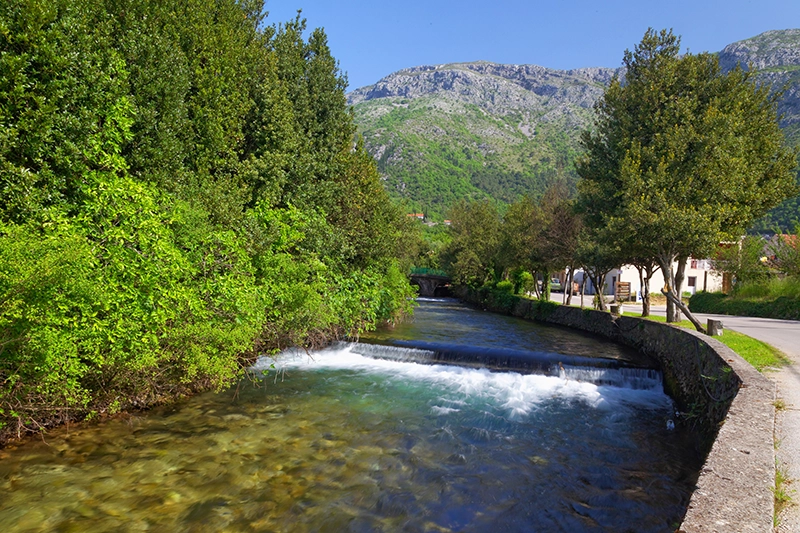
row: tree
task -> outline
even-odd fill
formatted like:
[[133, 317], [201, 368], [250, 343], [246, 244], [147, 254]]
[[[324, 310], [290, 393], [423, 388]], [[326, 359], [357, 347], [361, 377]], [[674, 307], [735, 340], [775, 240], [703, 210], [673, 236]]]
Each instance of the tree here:
[[769, 245], [761, 236], [745, 236], [740, 241], [720, 247], [713, 260], [713, 267], [717, 272], [731, 275], [735, 285], [754, 282], [762, 281], [768, 278], [770, 274], [769, 266], [764, 260]]
[[767, 247], [770, 257], [772, 265], [780, 272], [796, 278], [800, 278], [800, 225], [797, 225], [793, 234], [779, 234], [774, 236]]
[[[605, 280], [610, 271], [620, 266], [623, 262], [619, 251], [611, 240], [603, 236], [603, 228], [596, 228], [584, 227], [579, 236], [575, 256], [578, 263], [582, 268], [584, 272], [583, 286], [581, 290], [581, 296], [584, 292], [587, 275], [595, 292], [594, 304], [595, 308], [603, 311], [607, 310], [604, 296]], [[583, 299], [580, 304], [583, 305]]]
[[[777, 122], [776, 95], [769, 95], [769, 88], [756, 85], [750, 73], [738, 67], [724, 75], [714, 54], [680, 55], [679, 39], [669, 31], [648, 30], [639, 45], [624, 54], [625, 80], [614, 79], [596, 106], [597, 122], [594, 131], [586, 131], [581, 138], [587, 154], [578, 163], [580, 203], [590, 227], [606, 227], [610, 236], [633, 234], [663, 271], [666, 282], [664, 293], [701, 331], [702, 326], [679, 299], [680, 272], [674, 272], [673, 263], [681, 258], [710, 256], [719, 242], [743, 234], [748, 225], [783, 200], [798, 193], [795, 181], [796, 152], [788, 148]], [[667, 320], [675, 321], [676, 313], [671, 313]]]
[[450, 228], [451, 241], [446, 247], [441, 257], [445, 268], [456, 283], [473, 286], [480, 286], [488, 281], [496, 281], [500, 279], [501, 269], [497, 259], [498, 255], [500, 220], [496, 207], [488, 201], [467, 202], [462, 200], [450, 210], [449, 217], [452, 221]]
[[564, 180], [548, 188], [540, 203], [541, 208], [547, 222], [540, 239], [538, 250], [539, 260], [547, 273], [545, 277], [549, 293], [549, 281], [551, 272], [568, 268], [568, 273], [564, 289], [564, 302], [570, 304], [572, 293], [572, 282], [581, 229], [581, 221], [574, 208], [574, 203], [569, 197], [569, 193]]
[[290, 345], [314, 346], [344, 334], [355, 335], [383, 320], [393, 321], [410, 310], [411, 287], [398, 262], [402, 216], [382, 187], [376, 165], [360, 143], [344, 93], [346, 83], [320, 29], [304, 39], [305, 22], [299, 18], [280, 27], [264, 26], [261, 0], [9, 0], [0, 4], [0, 429], [0, 443], [14, 430], [38, 428], [79, 416], [159, 403], [195, 390], [223, 387], [241, 376], [252, 357]]
[[[510, 272], [512, 276], [517, 278], [517, 285], [522, 286], [521, 272], [531, 272], [535, 275], [539, 269], [538, 254], [537, 250], [541, 243], [540, 238], [546, 223], [543, 213], [538, 203], [531, 196], [526, 196], [511, 204], [503, 218], [500, 233], [500, 245], [498, 249], [498, 261], [503, 269]], [[536, 283], [534, 285], [535, 292], [541, 296]]]
[[651, 300], [650, 282], [654, 274], [659, 268], [655, 258], [645, 256], [633, 256], [630, 263], [637, 268], [640, 282], [642, 303], [642, 317], [649, 317]]

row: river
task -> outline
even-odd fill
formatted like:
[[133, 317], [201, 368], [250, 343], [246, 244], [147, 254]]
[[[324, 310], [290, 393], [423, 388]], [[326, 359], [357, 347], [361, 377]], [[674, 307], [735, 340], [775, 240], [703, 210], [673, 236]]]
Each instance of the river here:
[[[685, 427], [670, 428], [675, 408], [641, 355], [593, 337], [474, 310], [452, 300], [423, 300], [412, 321], [350, 343], [311, 353], [290, 351], [256, 365], [265, 374], [262, 382], [243, 381], [237, 388], [218, 394], [203, 394], [166, 409], [49, 432], [44, 438], [0, 451], [0, 521], [5, 531], [92, 531], [371, 532], [376, 531], [673, 532], [681, 520], [703, 458], [694, 448], [699, 437]], [[476, 367], [482, 350], [504, 365], [523, 363], [518, 371], [493, 371]], [[446, 365], [424, 358], [435, 353], [467, 355]], [[570, 365], [594, 358], [598, 365]]]

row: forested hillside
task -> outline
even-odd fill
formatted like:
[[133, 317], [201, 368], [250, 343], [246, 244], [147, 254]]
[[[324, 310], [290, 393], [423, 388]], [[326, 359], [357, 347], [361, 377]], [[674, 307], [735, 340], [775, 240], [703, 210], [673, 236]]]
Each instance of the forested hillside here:
[[[479, 62], [409, 68], [392, 74], [370, 86], [358, 88], [348, 95], [368, 151], [376, 158], [387, 189], [392, 197], [405, 202], [409, 210], [421, 210], [439, 217], [458, 200], [488, 198], [503, 205], [527, 193], [539, 198], [550, 185], [563, 179], [573, 190], [577, 179], [574, 164], [579, 152], [580, 132], [591, 127], [595, 117], [593, 106], [614, 75], [624, 76], [623, 69], [591, 68], [562, 71], [531, 65], [503, 65]], [[800, 30], [771, 31], [728, 46], [718, 56], [725, 71], [738, 65], [754, 65], [757, 82], [784, 91], [778, 105], [782, 126], [791, 144], [800, 145]], [[788, 230], [800, 217], [800, 205], [797, 198], [782, 204], [754, 226], [765, 231], [776, 225]]]
[[590, 126], [593, 115], [592, 106], [614, 74], [612, 69], [583, 69], [572, 71], [559, 71], [531, 65], [503, 65], [481, 62], [411, 68], [391, 75], [372, 86], [358, 89], [348, 95], [349, 102], [354, 105], [357, 123], [364, 135], [367, 148], [376, 159], [387, 188], [393, 197], [407, 201], [409, 209], [420, 209], [439, 216], [459, 199], [490, 198], [509, 203], [521, 195], [543, 192], [548, 186], [563, 179], [574, 186], [576, 176], [573, 163], [578, 154], [578, 142], [581, 131]]
[[320, 29], [306, 34], [302, 19], [275, 26], [262, 19], [263, 2], [227, 0], [8, 0], [0, 9], [0, 440], [61, 421], [162, 402], [194, 390], [223, 387], [239, 376], [248, 358], [291, 344], [312, 345], [344, 333], [355, 333], [406, 312], [411, 291], [396, 259], [402, 214], [388, 202], [372, 158], [355, 139], [356, 129], [344, 95], [346, 83]]

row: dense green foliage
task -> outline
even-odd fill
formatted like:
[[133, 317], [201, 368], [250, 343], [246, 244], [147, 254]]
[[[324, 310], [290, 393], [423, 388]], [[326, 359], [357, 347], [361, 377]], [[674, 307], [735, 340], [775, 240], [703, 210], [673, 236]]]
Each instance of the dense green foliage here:
[[375, 164], [356, 139], [354, 122], [343, 95], [346, 83], [320, 29], [304, 38], [305, 24], [300, 18], [276, 27], [263, 24], [260, 1], [145, 0], [112, 2], [101, 0], [11, 0], [0, 5], [0, 438], [68, 419], [162, 402], [193, 390], [225, 386], [238, 376], [248, 358], [292, 344], [312, 345], [342, 334], [355, 333], [408, 311], [410, 287], [397, 258], [402, 218], [382, 189]]
[[[589, 227], [594, 229], [596, 239], [641, 258], [651, 258], [660, 266], [668, 285], [668, 301], [681, 308], [679, 294], [682, 271], [673, 272], [672, 265], [678, 259], [681, 266], [687, 257], [709, 257], [721, 241], [736, 239], [756, 219], [783, 200], [797, 194], [795, 183], [796, 153], [787, 147], [777, 121], [776, 101], [767, 88], [757, 86], [749, 73], [737, 68], [723, 75], [715, 55], [680, 55], [679, 39], [670, 32], [648, 30], [640, 44], [625, 53], [626, 81], [614, 80], [597, 106], [597, 128], [582, 137], [588, 155], [578, 163], [580, 202]], [[629, 236], [633, 235], [637, 246], [631, 247]]]
[[528, 195], [511, 204], [503, 217], [490, 201], [460, 202], [448, 213], [453, 223], [450, 229], [451, 240], [441, 249], [440, 257], [442, 265], [456, 283], [475, 288], [487, 286], [496, 288], [500, 293], [516, 294], [524, 292], [535, 292], [545, 301], [549, 300], [551, 274], [574, 265], [580, 230], [580, 223], [564, 185], [560, 184], [549, 188], [538, 202]]
[[732, 275], [732, 290], [730, 294], [712, 293], [699, 293], [692, 297], [689, 304], [692, 310], [700, 312], [787, 319], [800, 319], [800, 235], [800, 226], [791, 235], [776, 235], [768, 239], [755, 236], [747, 236], [737, 243], [719, 251], [714, 262], [714, 269]]
[[718, 293], [698, 293], [691, 298], [689, 306], [692, 311], [698, 312], [785, 319], [800, 319], [800, 233], [800, 226], [796, 226], [794, 234], [777, 234], [768, 238], [750, 235], [744, 237], [737, 242], [727, 243], [717, 251], [713, 260], [713, 267], [720, 274], [730, 276], [730, 290], [728, 294]]
[[770, 211], [764, 216], [756, 221], [749, 229], [749, 233], [757, 233], [762, 234], [776, 232], [778, 233], [788, 231], [800, 224], [800, 195], [786, 200]]
[[495, 206], [487, 200], [471, 202], [461, 201], [450, 210], [449, 216], [452, 221], [450, 228], [451, 240], [442, 252], [441, 259], [444, 268], [457, 284], [479, 287], [488, 282], [501, 280], [502, 266], [499, 255], [501, 218]]
[[709, 293], [701, 292], [693, 295], [689, 303], [689, 307], [693, 312], [782, 319], [800, 320], [800, 284], [797, 280], [783, 281], [775, 280], [771, 282], [754, 283], [750, 285], [752, 291], [757, 291], [757, 294], [735, 293], [728, 295], [720, 293]]
[[719, 274], [728, 274], [732, 277], [732, 281], [735, 286], [762, 281], [768, 278], [772, 272], [770, 265], [766, 260], [768, 244], [761, 236], [745, 236], [737, 243], [730, 243], [720, 247], [715, 253], [713, 261], [713, 267]]

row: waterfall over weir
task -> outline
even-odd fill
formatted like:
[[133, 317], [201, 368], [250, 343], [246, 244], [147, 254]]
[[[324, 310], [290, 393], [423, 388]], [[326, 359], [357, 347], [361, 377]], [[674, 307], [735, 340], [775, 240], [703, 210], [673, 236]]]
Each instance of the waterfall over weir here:
[[495, 371], [511, 371], [526, 374], [539, 374], [600, 385], [647, 390], [662, 390], [662, 374], [656, 369], [632, 367], [614, 359], [595, 358], [540, 351], [531, 351], [418, 342], [404, 346], [358, 343], [337, 343], [336, 349], [348, 349], [353, 353], [376, 359], [425, 364], [444, 364], [488, 369]]

